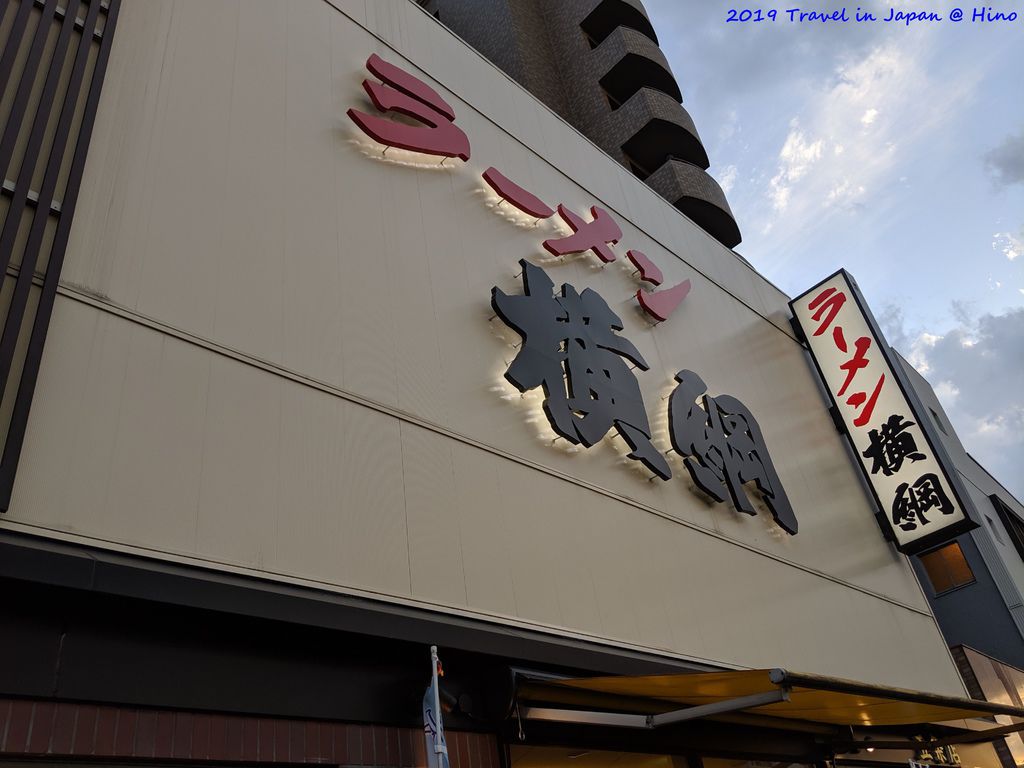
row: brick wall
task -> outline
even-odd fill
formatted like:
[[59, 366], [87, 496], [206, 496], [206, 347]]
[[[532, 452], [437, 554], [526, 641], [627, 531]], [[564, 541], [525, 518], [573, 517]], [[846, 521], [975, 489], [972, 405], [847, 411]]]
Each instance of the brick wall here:
[[[263, 763], [312, 763], [346, 766], [377, 766], [389, 768], [421, 768], [426, 765], [424, 738], [421, 729], [200, 713], [17, 699], [0, 699], [0, 757], [53, 757], [58, 758], [176, 760]], [[447, 731], [451, 768], [499, 768], [496, 738], [492, 735]]]

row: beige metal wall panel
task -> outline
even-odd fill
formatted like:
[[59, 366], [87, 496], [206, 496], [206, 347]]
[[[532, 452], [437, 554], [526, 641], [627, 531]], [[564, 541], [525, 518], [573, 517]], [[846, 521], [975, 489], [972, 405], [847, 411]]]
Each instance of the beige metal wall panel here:
[[[277, 202], [290, 201], [281, 208], [285, 217], [284, 234], [285, 265], [282, 286], [282, 313], [285, 366], [293, 367], [312, 362], [308, 375], [325, 381], [343, 381], [343, 356], [340, 341], [344, 310], [339, 298], [347, 285], [344, 277], [349, 270], [337, 245], [342, 243], [339, 214], [349, 197], [332, 163], [324, 162], [319, 147], [337, 133], [337, 113], [329, 95], [348, 81], [323, 64], [331, 58], [332, 25], [323, 23], [314, 4], [298, 3], [287, 7], [283, 23], [287, 36], [302, 34], [303, 45], [289, 51], [283, 85], [290, 108], [283, 114], [288, 173], [272, 182], [284, 195]], [[325, 242], [336, 244], [319, 259], [307, 261], [302, 269], [292, 268], [289, 255], [323, 251]]]
[[[140, 264], [135, 284], [122, 293], [113, 292], [114, 285], [76, 280], [73, 268], [65, 274], [72, 280], [100, 291], [122, 305], [139, 309], [170, 324], [205, 336], [214, 332], [217, 314], [226, 312], [218, 300], [219, 277], [229, 195], [240, 191], [227, 189], [234, 61], [234, 45], [224, 45], [225, 34], [237, 26], [240, 8], [227, 2], [213, 2], [201, 14], [172, 12], [163, 55], [165, 66], [148, 84], [162, 92], [156, 104], [156, 118], [146, 140], [125, 136], [120, 143], [124, 163], [145, 156], [148, 173], [134, 194], [144, 196], [136, 201], [123, 198], [123, 187], [114, 192], [118, 207], [123, 206], [121, 220], [132, 226], [137, 217], [146, 227], [132, 247]], [[103, 253], [119, 252], [125, 246], [115, 241]], [[192, 55], [201, 49], [208, 55]]]
[[405, 514], [407, 520], [409, 569], [413, 595], [423, 601], [465, 606], [468, 600], [465, 573], [462, 562], [463, 543], [457, 506], [452, 441], [444, 436], [408, 423], [400, 423], [403, 463]]
[[[323, 572], [318, 563], [337, 561], [351, 562], [346, 513], [356, 496], [353, 490], [356, 477], [345, 472], [349, 435], [352, 431], [347, 403], [320, 391], [307, 387], [287, 385], [282, 388], [279, 459], [281, 463], [280, 500], [277, 513], [279, 522], [274, 535], [279, 568], [284, 572], [313, 578]], [[395, 538], [401, 539], [403, 531], [397, 531]], [[399, 567], [399, 573], [405, 574], [406, 569]], [[368, 502], [364, 495], [360, 503]]]
[[[96, 511], [110, 516], [104, 521], [129, 543], [151, 547], [156, 540], [174, 548], [194, 547], [198, 526], [206, 522], [200, 512], [202, 462], [206, 461], [206, 433], [209, 410], [207, 398], [211, 385], [211, 371], [219, 361], [195, 348], [137, 326], [131, 329], [127, 343], [129, 363], [113, 370], [121, 375], [116, 423], [129, 426], [116, 432], [107, 469], [106, 499], [119, 499], [117, 505], [97, 505]], [[146, 514], [132, 514], [132, 510], [144, 510]], [[68, 501], [75, 503], [73, 491]], [[89, 450], [80, 444], [79, 450]]]
[[[222, 94], [229, 108], [229, 120], [223, 146], [213, 145], [214, 151], [225, 154], [222, 203], [211, 207], [220, 214], [216, 283], [217, 290], [213, 336], [228, 347], [247, 350], [261, 359], [282, 360], [284, 347], [284, 285], [292, 260], [285, 248], [286, 234], [299, 228], [287, 225], [286, 187], [281, 182], [297, 178], [289, 170], [292, 147], [286, 131], [290, 110], [281, 110], [289, 96], [286, 84], [289, 56], [279, 43], [283, 30], [288, 29], [288, 5], [261, 0], [239, 6], [237, 18], [230, 22], [235, 31], [234, 52], [229, 89]], [[220, 300], [229, 290], [247, 298], [246, 302]]]
[[[514, 577], [514, 564], [513, 553], [507, 532], [512, 520], [503, 504], [503, 498], [498, 491], [503, 465], [493, 455], [462, 443], [453, 443], [453, 462], [455, 495], [454, 512], [458, 515], [462, 565], [465, 581], [466, 603], [500, 615], [513, 616], [518, 615]], [[479, 546], [476, 542], [490, 542], [488, 547]]]
[[[883, 542], [855, 467], [832, 424], [805, 353], [787, 327], [786, 297], [407, 0], [385, 2], [124, 0], [11, 509], [0, 525], [86, 539], [95, 543], [395, 600], [740, 666], [777, 665], [945, 692], [964, 692], [907, 562]], [[714, 394], [734, 394], [756, 414], [800, 524], [799, 536], [782, 533], [765, 509], [752, 518], [696, 493], [680, 459], [672, 457], [673, 480], [652, 482], [610, 437], [589, 450], [553, 443], [537, 391], [521, 396], [501, 377], [519, 339], [490, 314], [490, 288], [520, 293], [519, 258], [543, 265], [553, 280], [600, 292], [651, 366], [638, 374], [658, 448], [668, 450], [666, 397], [680, 368], [698, 371]], [[439, 162], [394, 150], [385, 155], [347, 120], [345, 109], [368, 104], [359, 86], [373, 51], [419, 75], [451, 101], [474, 147], [470, 162]], [[492, 164], [551, 204], [607, 207], [624, 230], [618, 261], [603, 268], [589, 255], [555, 260], [540, 248], [562, 225], [519, 220], [489, 194], [479, 174]], [[694, 289], [669, 321], [653, 328], [631, 298], [638, 288], [623, 259], [626, 248], [641, 249], [664, 270], [668, 286], [690, 278]]]
[[337, 555], [323, 563], [308, 563], [306, 567], [327, 575], [322, 580], [328, 583], [348, 583], [370, 591], [396, 595], [411, 594], [411, 583], [408, 532], [403, 475], [405, 460], [401, 445], [401, 426], [398, 421], [366, 408], [350, 405], [345, 408], [345, 450], [342, 464], [334, 470], [341, 473], [344, 490], [341, 500], [341, 535]]
[[30, 432], [12, 527], [23, 530], [62, 532], [161, 555], [420, 601], [456, 610], [733, 665], [754, 666], [778, 664], [937, 690], [955, 690], [956, 676], [935, 636], [933, 618], [661, 516], [656, 516], [591, 489], [333, 395], [256, 364], [247, 364], [109, 312], [86, 298], [64, 295], [57, 304], [54, 343], [40, 380], [41, 415]]
[[[281, 468], [277, 457], [281, 440], [282, 382], [271, 377], [250, 377], [249, 371], [234, 361], [218, 357], [211, 365], [202, 448], [205, 464], [218, 469], [201, 474], [195, 547], [200, 557], [276, 570], [276, 512], [280, 507]], [[132, 430], [128, 422], [123, 429]]]

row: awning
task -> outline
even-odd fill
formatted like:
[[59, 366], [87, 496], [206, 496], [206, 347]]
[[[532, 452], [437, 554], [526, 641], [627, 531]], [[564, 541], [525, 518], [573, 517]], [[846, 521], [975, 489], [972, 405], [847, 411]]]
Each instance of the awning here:
[[[520, 714], [530, 719], [644, 728], [654, 728], [671, 723], [729, 713], [749, 713], [787, 720], [856, 727], [906, 726], [1002, 715], [1021, 718], [1020, 728], [1024, 730], [1024, 709], [1007, 705], [791, 672], [781, 669], [551, 680], [520, 687], [520, 698], [529, 704]], [[967, 741], [984, 740], [975, 731]], [[548, 704], [566, 704], [573, 708], [554, 708]]]

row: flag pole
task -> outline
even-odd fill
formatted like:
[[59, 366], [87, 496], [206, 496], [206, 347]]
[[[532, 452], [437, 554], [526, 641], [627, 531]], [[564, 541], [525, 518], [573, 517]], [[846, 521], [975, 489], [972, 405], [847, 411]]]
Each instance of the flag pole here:
[[444, 747], [440, 744], [441, 722], [441, 714], [439, 694], [438, 667], [437, 646], [430, 646], [432, 665], [432, 680], [434, 699], [434, 709], [437, 725], [433, 736], [434, 748], [434, 752], [439, 754], [445, 751]]

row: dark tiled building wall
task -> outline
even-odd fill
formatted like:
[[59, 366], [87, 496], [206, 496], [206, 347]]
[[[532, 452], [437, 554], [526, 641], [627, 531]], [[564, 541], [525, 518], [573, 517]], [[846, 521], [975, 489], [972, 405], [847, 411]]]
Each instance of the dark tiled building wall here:
[[706, 171], [710, 164], [691, 117], [681, 105], [682, 95], [640, 0], [562, 0], [554, 3], [543, 0], [419, 0], [426, 9], [609, 154], [647, 182], [657, 192], [726, 246], [733, 247], [742, 239], [723, 191]]
[[439, 17], [442, 22], [557, 113], [566, 116], [568, 111], [562, 79], [558, 74], [543, 7], [546, 3], [532, 0], [426, 0], [419, 4]]

